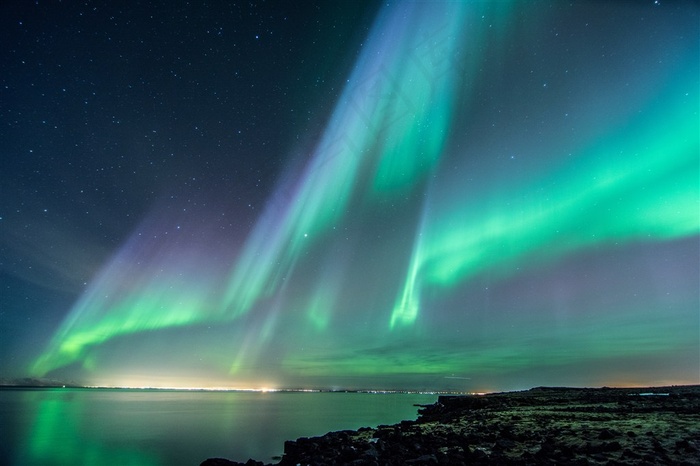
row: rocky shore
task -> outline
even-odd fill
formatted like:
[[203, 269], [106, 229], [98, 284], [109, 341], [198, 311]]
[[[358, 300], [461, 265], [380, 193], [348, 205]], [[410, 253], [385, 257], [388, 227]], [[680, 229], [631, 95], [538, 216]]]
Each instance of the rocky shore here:
[[[505, 465], [659, 465], [700, 465], [700, 386], [675, 386], [637, 389], [609, 388], [586, 389], [541, 387], [521, 392], [497, 393], [480, 396], [441, 396], [435, 404], [421, 407], [417, 420], [353, 431], [332, 432], [320, 437], [304, 438], [285, 442], [283, 456], [278, 465], [472, 465], [500, 464]], [[218, 458], [203, 461], [200, 466], [272, 466], [252, 459], [244, 464]]]

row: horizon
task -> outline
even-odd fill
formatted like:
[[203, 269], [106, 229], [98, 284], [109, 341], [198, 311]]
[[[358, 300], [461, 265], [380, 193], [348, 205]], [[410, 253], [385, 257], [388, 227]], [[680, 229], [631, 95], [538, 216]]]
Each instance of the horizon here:
[[0, 379], [0, 388], [55, 388], [78, 389], [133, 390], [215, 392], [270, 393], [356, 393], [379, 394], [424, 394], [447, 395], [463, 395], [480, 396], [490, 394], [525, 392], [540, 389], [587, 390], [610, 389], [651, 389], [660, 389], [674, 387], [689, 387], [700, 386], [700, 384], [672, 383], [664, 383], [657, 385], [610, 385], [588, 386], [551, 386], [543, 385], [511, 389], [506, 390], [495, 388], [485, 391], [437, 390], [423, 389], [375, 388], [311, 387], [242, 387], [224, 386], [220, 387], [204, 386], [200, 387], [190, 386], [121, 386], [99, 385], [85, 385], [74, 382], [66, 382], [57, 380], [39, 379], [30, 380], [26, 379], [6, 380]]

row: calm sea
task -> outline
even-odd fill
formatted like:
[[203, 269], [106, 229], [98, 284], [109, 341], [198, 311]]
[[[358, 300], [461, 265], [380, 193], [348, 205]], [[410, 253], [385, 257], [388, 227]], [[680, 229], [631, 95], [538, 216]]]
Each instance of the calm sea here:
[[413, 404], [429, 404], [436, 401], [437, 395], [403, 394], [258, 392], [215, 392], [79, 389], [0, 389], [0, 465], [197, 465], [208, 457], [224, 457], [243, 462], [249, 458], [269, 462], [283, 453], [284, 441], [302, 437], [317, 436], [332, 431], [395, 423], [405, 419], [416, 419], [418, 408]]

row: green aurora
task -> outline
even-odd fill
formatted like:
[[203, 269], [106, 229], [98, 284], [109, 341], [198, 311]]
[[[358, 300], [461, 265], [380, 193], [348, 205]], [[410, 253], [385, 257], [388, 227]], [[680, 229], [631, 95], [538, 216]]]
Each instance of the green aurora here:
[[[64, 372], [114, 385], [131, 385], [132, 376], [166, 361], [154, 374], [170, 374], [166, 386], [188, 385], [203, 378], [213, 385], [336, 386], [441, 387], [463, 377], [469, 387], [511, 388], [527, 381], [525, 373], [541, 371], [544, 383], [587, 383], [581, 373], [592, 373], [590, 383], [677, 381], [698, 356], [696, 257], [700, 228], [698, 46], [676, 37], [665, 23], [658, 25], [668, 42], [657, 46], [645, 35], [637, 45], [605, 23], [598, 27], [615, 37], [608, 46], [619, 56], [635, 55], [630, 73], [644, 73], [664, 53], [675, 56], [637, 80], [608, 80], [607, 88], [592, 90], [584, 83], [598, 75], [605, 62], [578, 62], [578, 80], [560, 78], [561, 89], [555, 94], [556, 79], [516, 78], [499, 82], [490, 78], [507, 72], [504, 63], [518, 53], [513, 44], [527, 44], [547, 56], [543, 40], [558, 21], [554, 11], [542, 16], [520, 3], [412, 3], [387, 6], [380, 12], [320, 138], [302, 161], [291, 162], [246, 238], [225, 236], [206, 230], [207, 218], [185, 219], [154, 209], [78, 300], [30, 371], [35, 377]], [[483, 110], [489, 88], [516, 109], [529, 108], [526, 118], [504, 121], [504, 135], [544, 127], [552, 139], [532, 136], [508, 143], [479, 127], [497, 110]], [[619, 277], [612, 274], [634, 255], [657, 249], [666, 251], [650, 269]], [[669, 258], [681, 257], [685, 278], [664, 287], [652, 289], [654, 270], [672, 274]], [[681, 360], [678, 370], [622, 370], [637, 360]], [[601, 93], [613, 109], [603, 117], [589, 93]], [[514, 292], [522, 283], [539, 281], [539, 292]], [[565, 108], [572, 109], [534, 121], [538, 110]], [[174, 233], [172, 224], [190, 231], [202, 228], [203, 234]], [[559, 66], [554, 58], [537, 73], [545, 74]], [[579, 39], [568, 39], [567, 48], [584, 47]], [[558, 12], [570, 22], [576, 13]], [[556, 285], [557, 275], [572, 278]], [[590, 7], [581, 14], [600, 15]], [[582, 277], [599, 276], [588, 285]], [[566, 139], [572, 125], [577, 136]], [[155, 231], [171, 231], [167, 239]]]

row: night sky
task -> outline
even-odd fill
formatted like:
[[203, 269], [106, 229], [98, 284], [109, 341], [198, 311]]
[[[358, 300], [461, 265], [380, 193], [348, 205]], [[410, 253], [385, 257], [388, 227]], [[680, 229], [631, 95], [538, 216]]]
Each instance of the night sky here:
[[83, 2], [5, 1], [0, 10], [0, 380], [33, 377], [109, 386], [502, 390], [544, 385], [648, 385], [700, 383], [700, 8], [696, 2], [642, 0], [621, 2], [218, 2]]

